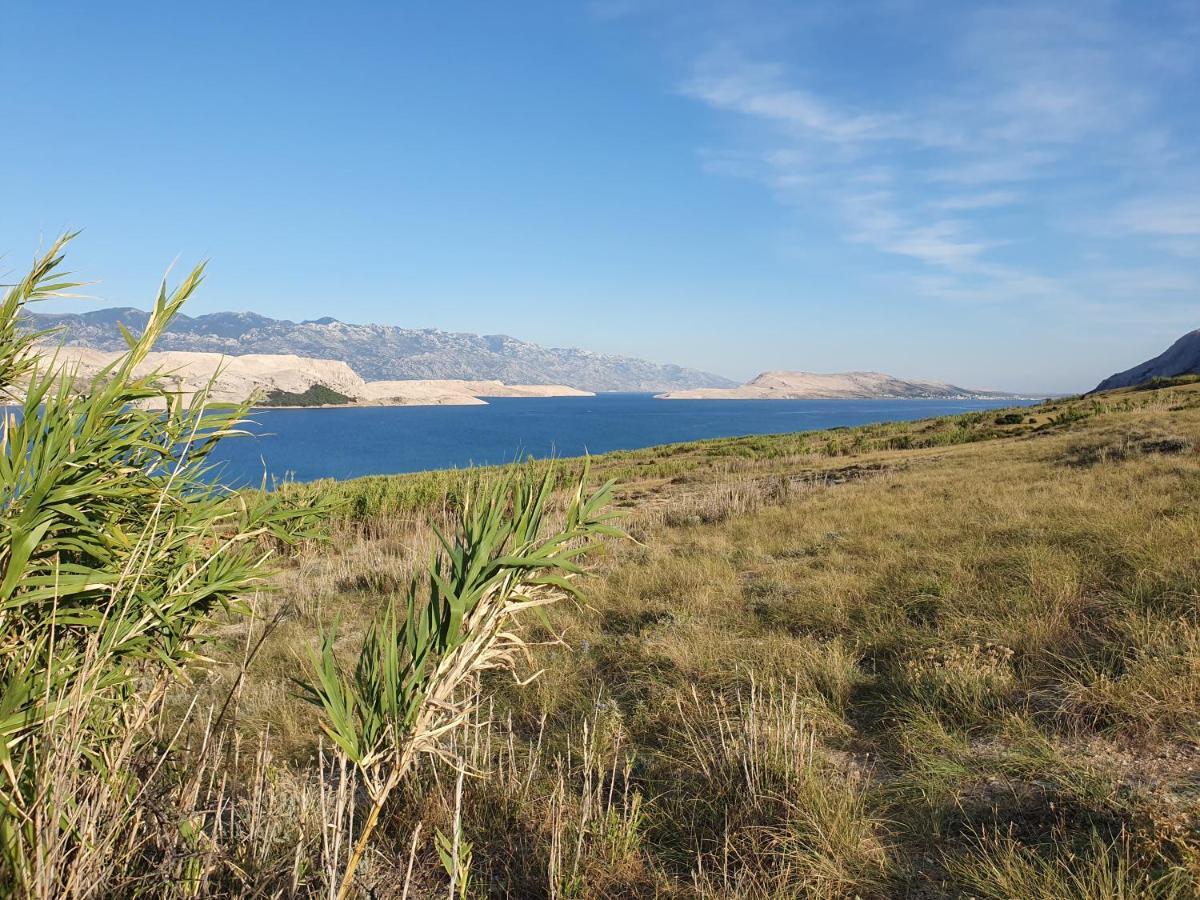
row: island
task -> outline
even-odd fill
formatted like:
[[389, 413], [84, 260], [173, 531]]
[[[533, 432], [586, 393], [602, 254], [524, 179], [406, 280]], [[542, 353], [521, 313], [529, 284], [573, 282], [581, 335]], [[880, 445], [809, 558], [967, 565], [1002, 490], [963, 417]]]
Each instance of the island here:
[[1015, 395], [1001, 392], [966, 389], [945, 382], [907, 379], [876, 372], [819, 373], [797, 371], [767, 371], [741, 386], [730, 388], [706, 388], [670, 391], [656, 395], [657, 399], [676, 400], [738, 399], [761, 400], [833, 399], [1014, 399]]

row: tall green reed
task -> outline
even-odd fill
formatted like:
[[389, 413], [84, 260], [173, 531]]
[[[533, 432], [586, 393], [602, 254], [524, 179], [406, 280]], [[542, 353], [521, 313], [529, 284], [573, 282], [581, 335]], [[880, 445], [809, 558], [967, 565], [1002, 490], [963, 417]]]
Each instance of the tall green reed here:
[[561, 519], [551, 522], [550, 505], [555, 493], [556, 474], [552, 469], [538, 479], [523, 471], [500, 478], [489, 488], [477, 484], [468, 492], [451, 537], [438, 533], [441, 545], [424, 572], [413, 577], [403, 598], [392, 598], [367, 633], [354, 667], [344, 666], [335, 653], [336, 631], [327, 631], [313, 660], [314, 680], [307, 688], [310, 697], [325, 713], [324, 729], [341, 756], [354, 766], [371, 801], [366, 818], [345, 865], [336, 897], [349, 897], [356, 871], [387, 802], [423, 753], [445, 757], [444, 740], [467, 722], [478, 702], [480, 674], [494, 670], [513, 672], [529, 650], [517, 627], [520, 616], [578, 593], [573, 579], [584, 573], [578, 560], [600, 537], [621, 535], [605, 508], [611, 498], [612, 482], [588, 493], [586, 466], [574, 486]]
[[28, 331], [20, 320], [29, 304], [68, 293], [77, 286], [62, 269], [63, 251], [74, 235], [64, 235], [34, 262], [29, 275], [7, 290], [0, 305], [0, 399], [18, 408], [5, 412], [0, 439], [0, 886], [13, 895], [50, 897], [101, 893], [118, 877], [127, 858], [146, 851], [147, 820], [140, 803], [148, 773], [164, 763], [154, 719], [165, 690], [201, 652], [205, 624], [215, 610], [242, 610], [239, 598], [263, 587], [264, 565], [276, 545], [318, 535], [322, 511], [273, 493], [232, 495], [215, 484], [211, 454], [219, 441], [237, 434], [246, 407], [210, 404], [207, 389], [186, 401], [161, 387], [161, 373], [139, 371], [155, 342], [203, 280], [203, 265], [192, 269], [173, 290], [163, 281], [142, 335], [125, 334], [129, 350], [87, 382], [35, 345], [50, 335]]

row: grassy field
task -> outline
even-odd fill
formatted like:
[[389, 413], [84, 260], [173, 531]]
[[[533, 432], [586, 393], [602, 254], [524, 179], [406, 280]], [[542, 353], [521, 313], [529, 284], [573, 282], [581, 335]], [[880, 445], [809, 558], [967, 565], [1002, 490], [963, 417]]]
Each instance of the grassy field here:
[[[1200, 883], [1200, 389], [1194, 384], [1050, 402], [1034, 408], [809, 434], [711, 441], [599, 457], [596, 474], [615, 479], [629, 537], [592, 555], [585, 604], [557, 606], [526, 635], [540, 641], [524, 670], [534, 681], [485, 680], [479, 716], [447, 744], [465, 778], [444, 762], [426, 764], [390, 806], [359, 877], [365, 896], [444, 895], [452, 866], [462, 897], [1192, 897]], [[229, 619], [209, 668], [175, 698], [174, 711], [221, 706], [232, 728], [209, 758], [241, 850], [231, 859], [213, 859], [204, 885], [274, 884], [284, 894], [310, 883], [300, 854], [318, 855], [332, 785], [313, 710], [295, 688], [320, 625], [339, 619], [339, 652], [350, 652], [383, 598], [402, 589], [433, 543], [431, 529], [459, 502], [473, 473], [436, 473], [307, 486], [337, 499], [341, 513], [332, 542], [303, 550], [279, 575], [280, 590], [255, 598], [256, 620]], [[452, 864], [438, 854], [437, 834], [457, 834]]]

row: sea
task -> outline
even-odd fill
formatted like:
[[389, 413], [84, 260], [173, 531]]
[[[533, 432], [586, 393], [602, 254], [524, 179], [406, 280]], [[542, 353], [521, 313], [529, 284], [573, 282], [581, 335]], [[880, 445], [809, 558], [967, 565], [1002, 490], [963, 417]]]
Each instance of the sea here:
[[578, 456], [712, 438], [789, 433], [882, 422], [910, 420], [1015, 406], [1025, 401], [925, 400], [658, 400], [648, 393], [608, 393], [590, 397], [489, 399], [488, 405], [266, 409], [253, 410], [247, 436], [223, 441], [214, 453], [220, 481], [234, 487], [289, 480], [341, 479], [505, 463], [530, 458]]

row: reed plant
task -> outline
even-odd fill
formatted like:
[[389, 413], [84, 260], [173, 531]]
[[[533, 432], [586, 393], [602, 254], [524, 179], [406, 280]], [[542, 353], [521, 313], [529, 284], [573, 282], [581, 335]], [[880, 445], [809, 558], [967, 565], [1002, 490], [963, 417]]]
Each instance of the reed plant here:
[[161, 373], [137, 374], [154, 343], [203, 280], [203, 265], [192, 269], [173, 290], [163, 281], [142, 335], [126, 334], [128, 351], [87, 383], [34, 347], [49, 335], [25, 332], [19, 319], [29, 304], [68, 293], [78, 286], [62, 269], [65, 234], [34, 262], [29, 275], [6, 291], [0, 311], [0, 392], [16, 406], [5, 410], [0, 448], [0, 883], [10, 895], [57, 897], [102, 892], [151, 841], [144, 803], [149, 776], [167, 761], [155, 718], [166, 690], [202, 652], [205, 624], [216, 609], [240, 610], [240, 599], [262, 587], [266, 562], [277, 545], [319, 535], [321, 510], [275, 494], [234, 497], [215, 484], [210, 454], [219, 441], [236, 434], [246, 407], [211, 405], [204, 390], [186, 403], [161, 387]]
[[[336, 628], [328, 629], [313, 660], [315, 677], [306, 690], [325, 713], [324, 729], [338, 751], [354, 766], [370, 798], [369, 811], [346, 865], [336, 897], [348, 897], [357, 869], [386, 803], [423, 753], [444, 756], [443, 739], [468, 721], [477, 702], [480, 674], [496, 670], [514, 672], [529, 648], [516, 627], [518, 617], [578, 593], [573, 579], [583, 573], [577, 560], [602, 535], [620, 535], [605, 508], [612, 492], [611, 482], [588, 494], [586, 465], [572, 492], [560, 524], [548, 524], [556, 479], [553, 470], [538, 480], [517, 474], [500, 480], [489, 488], [472, 488], [451, 537], [438, 533], [440, 546], [424, 572], [414, 576], [402, 598], [391, 598], [367, 633], [354, 667], [343, 665], [336, 653]], [[452, 879], [466, 890], [458, 871], [458, 839], [441, 849]]]
[[[423, 754], [451, 759], [444, 745], [471, 718], [485, 671], [514, 671], [529, 651], [516, 623], [521, 616], [575, 593], [581, 558], [601, 536], [619, 534], [606, 511], [613, 485], [588, 492], [586, 466], [564, 498], [555, 468], [512, 469], [503, 477], [465, 481], [437, 553], [381, 610], [349, 669], [334, 652], [336, 628], [323, 632], [308, 697], [322, 707], [333, 754], [296, 779], [302, 821], [287, 823], [265, 732], [243, 781], [228, 778], [247, 755], [224, 721], [233, 693], [197, 717], [198, 692], [179, 715], [166, 702], [205, 660], [206, 646], [223, 621], [251, 611], [246, 601], [268, 587], [269, 560], [278, 549], [321, 536], [336, 501], [301, 488], [232, 492], [222, 489], [211, 453], [220, 441], [240, 435], [246, 405], [215, 405], [203, 389], [187, 400], [165, 388], [170, 372], [143, 371], [148, 352], [203, 280], [203, 265], [192, 270], [172, 289], [161, 285], [143, 333], [126, 335], [128, 350], [92, 379], [83, 379], [41, 345], [53, 335], [29, 331], [21, 317], [31, 303], [68, 295], [79, 286], [62, 270], [67, 234], [50, 247], [0, 301], [0, 394], [6, 403], [0, 446], [0, 895], [29, 897], [246, 895], [264, 878], [296, 892], [349, 896], [384, 807]], [[471, 881], [471, 845], [458, 826], [436, 840], [454, 896], [467, 897]]]

